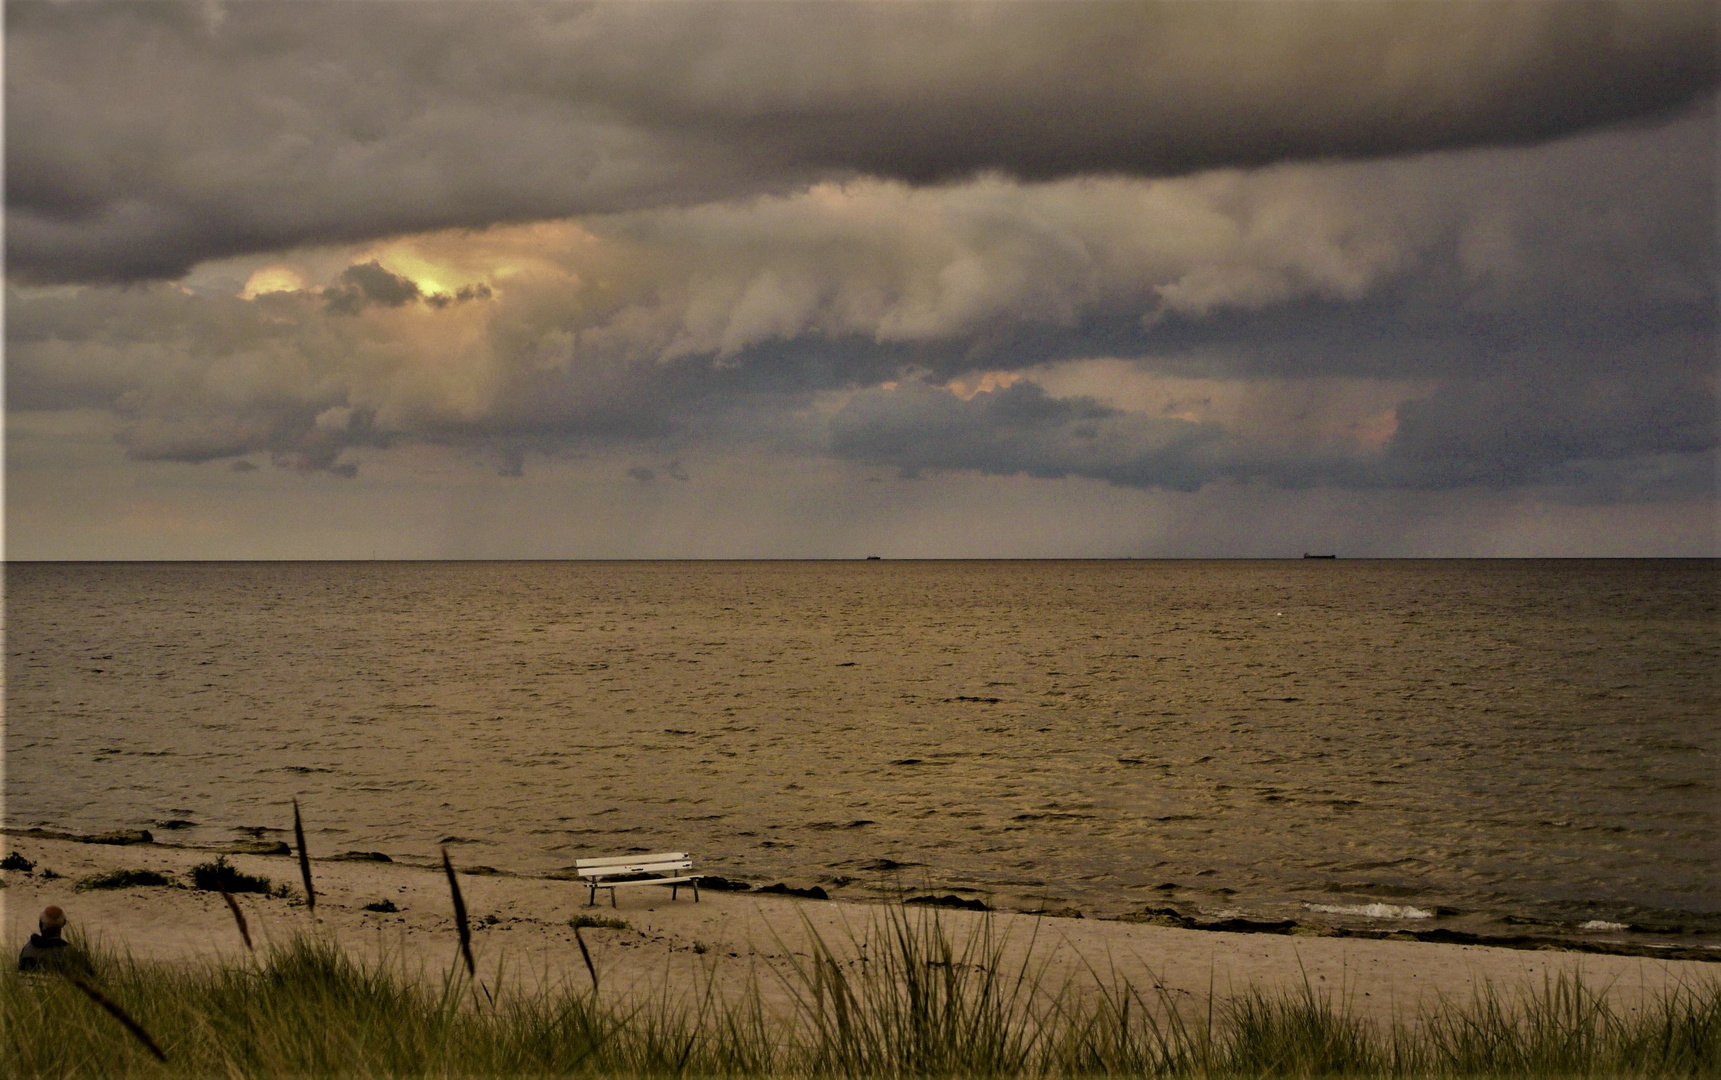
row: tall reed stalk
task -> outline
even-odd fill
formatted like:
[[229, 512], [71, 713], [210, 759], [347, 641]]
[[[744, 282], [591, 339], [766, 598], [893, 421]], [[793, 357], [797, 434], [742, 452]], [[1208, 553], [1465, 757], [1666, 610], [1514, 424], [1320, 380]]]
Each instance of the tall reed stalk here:
[[294, 798], [293, 803], [293, 823], [298, 862], [306, 897], [307, 909], [314, 914], [316, 902], [316, 893], [314, 888], [298, 800]]
[[460, 949], [469, 977], [476, 978], [475, 962], [471, 948], [471, 937], [467, 911], [454, 869], [446, 848], [441, 849], [442, 864], [450, 890], [456, 931]]

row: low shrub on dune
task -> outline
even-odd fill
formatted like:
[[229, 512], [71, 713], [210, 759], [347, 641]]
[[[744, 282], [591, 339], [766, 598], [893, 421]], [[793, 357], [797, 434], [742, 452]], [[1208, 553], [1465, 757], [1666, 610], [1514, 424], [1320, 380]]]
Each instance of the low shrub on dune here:
[[225, 891], [229, 893], [252, 893], [269, 894], [273, 891], [270, 879], [263, 876], [244, 873], [231, 865], [223, 854], [212, 861], [199, 864], [191, 869], [193, 888], [208, 891]]

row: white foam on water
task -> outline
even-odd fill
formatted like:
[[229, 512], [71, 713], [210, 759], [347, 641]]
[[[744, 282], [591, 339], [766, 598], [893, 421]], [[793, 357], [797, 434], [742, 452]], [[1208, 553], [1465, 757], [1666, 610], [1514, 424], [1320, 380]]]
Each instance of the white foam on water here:
[[1433, 912], [1406, 905], [1396, 905], [1381, 903], [1372, 903], [1363, 905], [1342, 905], [1304, 904], [1311, 911], [1321, 913], [1354, 916], [1382, 919], [1426, 919], [1435, 917]]
[[1589, 920], [1579, 926], [1580, 930], [1588, 931], [1609, 932], [1625, 931], [1629, 928], [1627, 924], [1602, 920]]

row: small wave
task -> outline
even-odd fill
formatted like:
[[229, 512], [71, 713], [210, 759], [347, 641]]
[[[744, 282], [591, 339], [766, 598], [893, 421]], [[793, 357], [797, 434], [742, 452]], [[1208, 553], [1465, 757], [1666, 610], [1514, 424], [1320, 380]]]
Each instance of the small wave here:
[[1407, 905], [1399, 905], [1380, 903], [1357, 905], [1305, 904], [1309, 911], [1320, 913], [1356, 916], [1381, 919], [1426, 919], [1434, 917], [1434, 912]]
[[1619, 932], [1629, 930], [1628, 924], [1597, 919], [1587, 921], [1579, 925], [1579, 930], [1602, 932]]

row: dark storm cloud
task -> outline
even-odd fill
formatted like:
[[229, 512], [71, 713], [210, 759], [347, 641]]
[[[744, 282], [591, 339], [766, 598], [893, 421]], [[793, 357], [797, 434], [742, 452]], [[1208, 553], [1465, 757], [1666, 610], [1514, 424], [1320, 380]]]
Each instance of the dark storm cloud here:
[[464, 286], [452, 294], [434, 293], [422, 298], [434, 308], [441, 308], [453, 303], [459, 303], [475, 300], [486, 300], [492, 297], [493, 293], [489, 286], [482, 283]]
[[482, 283], [464, 286], [452, 293], [424, 293], [412, 279], [389, 271], [374, 260], [349, 266], [338, 275], [333, 283], [321, 291], [326, 311], [337, 314], [354, 315], [369, 305], [397, 308], [421, 301], [436, 309], [445, 308], [451, 304], [490, 299], [493, 293], [489, 286]]
[[51, 4], [25, 1], [6, 5], [8, 263], [11, 274], [43, 282], [176, 277], [204, 258], [454, 226], [475, 226], [787, 190], [818, 176], [862, 173], [921, 182], [992, 170], [1032, 180], [1098, 172], [1156, 177], [1211, 167], [1530, 141], [1669, 109], [1716, 83], [1713, 13], [1708, 3], [899, 4], [603, 5], [523, 4]]
[[417, 284], [409, 278], [394, 274], [374, 260], [366, 263], [350, 266], [337, 277], [335, 284], [323, 291], [325, 307], [331, 312], [341, 314], [356, 314], [367, 304], [375, 304], [387, 307], [399, 307], [418, 300], [421, 294]]
[[987, 168], [1042, 181], [1082, 172], [1156, 176], [1313, 157], [1377, 156], [1457, 146], [1533, 141], [1666, 108], [1715, 83], [1713, 19], [1697, 6], [1656, 10], [1591, 3], [1219, 3], [1194, 4], [854, 5], [825, 7], [786, 33], [770, 13], [758, 27], [708, 8], [691, 36], [724, 45], [690, 69], [705, 78], [652, 96], [652, 113], [689, 127], [715, 124], [769, 147], [788, 160], [919, 181], [943, 180]]

